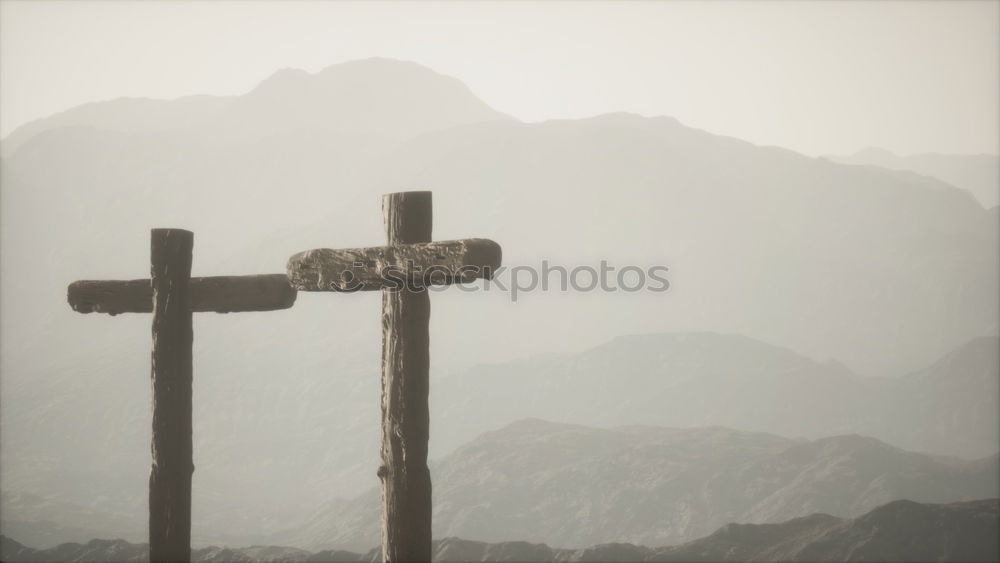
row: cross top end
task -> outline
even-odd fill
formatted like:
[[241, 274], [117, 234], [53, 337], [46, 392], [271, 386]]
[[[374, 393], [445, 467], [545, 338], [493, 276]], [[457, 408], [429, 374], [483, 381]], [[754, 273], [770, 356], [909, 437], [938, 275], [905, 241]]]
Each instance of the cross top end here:
[[432, 191], [409, 191], [384, 194], [382, 202], [382, 207], [388, 244], [401, 244], [427, 242], [432, 240], [431, 234], [433, 221], [432, 204]]
[[382, 206], [388, 245], [381, 247], [342, 249], [313, 249], [295, 254], [288, 260], [287, 273], [290, 285], [297, 290], [345, 292], [376, 290], [421, 289], [426, 286], [468, 282], [481, 278], [491, 279], [501, 262], [502, 252], [500, 245], [491, 240], [474, 238], [448, 241], [431, 242], [432, 216], [432, 191], [408, 191], [383, 195]]
[[296, 290], [346, 292], [391, 289], [470, 282], [480, 278], [491, 279], [501, 262], [502, 250], [496, 242], [486, 239], [462, 239], [460, 240], [394, 245], [381, 247], [346, 249], [315, 249], [299, 253], [290, 258], [287, 271], [289, 282]]

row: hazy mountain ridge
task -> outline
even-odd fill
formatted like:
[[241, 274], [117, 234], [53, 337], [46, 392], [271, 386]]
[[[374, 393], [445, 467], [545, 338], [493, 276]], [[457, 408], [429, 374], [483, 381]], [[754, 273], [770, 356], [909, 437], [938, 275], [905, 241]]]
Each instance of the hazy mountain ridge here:
[[443, 423], [435, 426], [432, 447], [439, 455], [479, 434], [524, 417], [544, 417], [554, 421], [601, 426], [628, 424], [675, 426], [719, 425], [746, 430], [813, 438], [848, 433], [871, 436], [905, 449], [973, 458], [995, 454], [1000, 447], [1000, 340], [993, 336], [973, 340], [920, 371], [899, 378], [873, 378], [856, 376], [840, 364], [815, 362], [784, 348], [769, 345], [743, 336], [708, 333], [670, 333], [623, 337], [580, 354], [480, 366], [456, 374], [432, 386], [432, 404]]
[[[581, 354], [475, 367], [432, 382], [432, 456], [439, 459], [467, 441], [521, 417], [547, 417], [557, 421], [609, 426], [627, 424], [690, 426], [713, 424], [760, 430], [794, 428], [796, 434], [813, 438], [866, 429], [887, 430], [920, 446], [924, 435], [944, 438], [926, 445], [996, 452], [997, 339], [979, 339], [920, 372], [896, 379], [859, 378], [837, 364], [814, 362], [792, 352], [740, 336], [704, 333], [627, 336]], [[217, 343], [261, 364], [256, 369], [223, 377], [226, 367], [199, 346], [196, 361], [207, 375], [195, 382], [195, 441], [194, 538], [199, 542], [240, 544], [276, 541], [283, 527], [307, 518], [323, 501], [377, 485], [378, 409], [378, 369], [345, 366], [316, 379], [285, 379], [268, 376], [277, 368], [236, 333]], [[30, 428], [5, 428], [6, 446], [36, 471], [19, 475], [6, 459], [5, 491], [44, 491], [49, 511], [3, 499], [5, 524], [37, 535], [21, 535], [22, 541], [44, 538], [80, 541], [111, 532], [135, 542], [142, 539], [148, 468], [148, 409], [142, 399], [148, 394], [145, 355], [122, 356], [107, 352], [95, 366], [94, 377], [73, 379], [71, 386], [50, 381], [35, 399], [5, 408], [4, 417], [36, 421]], [[377, 493], [366, 510], [357, 509], [367, 501], [336, 501], [335, 506], [353, 506], [349, 529], [360, 530], [376, 516]], [[57, 454], [73, 460], [74, 471], [63, 477], [47, 435], [66, 436]], [[260, 335], [278, 338], [283, 327], [258, 314], [253, 325]], [[763, 502], [753, 510], [760, 515], [788, 515], [785, 503]], [[130, 330], [124, 318], [103, 319], [109, 330]], [[109, 523], [103, 513], [128, 515], [131, 526]], [[983, 463], [981, 471], [996, 471], [995, 461], [958, 462], [965, 467]], [[144, 318], [130, 317], [135, 330], [148, 330]], [[342, 315], [345, 301], [320, 310]], [[816, 448], [805, 458], [840, 455]], [[87, 496], [73, 495], [77, 483], [86, 483]], [[118, 395], [103, 396], [103, 385], [116, 386]], [[309, 366], [309, 372], [328, 373], [323, 363]], [[846, 506], [840, 514], [853, 515], [861, 508]], [[218, 317], [219, 329], [228, 328], [229, 318]], [[377, 358], [377, 339], [366, 353]], [[45, 409], [33, 414], [31, 404], [46, 404]], [[347, 361], [350, 352], [330, 351]], [[451, 535], [470, 536], [461, 528]], [[93, 515], [75, 519], [82, 510]], [[5, 393], [24, 392], [5, 386]], [[787, 438], [772, 438], [786, 446]]]
[[[995, 561], [998, 555], [997, 525], [999, 501], [992, 499], [940, 505], [920, 504], [909, 501], [895, 501], [879, 507], [858, 518], [845, 520], [822, 514], [816, 514], [776, 524], [729, 524], [706, 537], [681, 545], [655, 549], [629, 544], [606, 544], [578, 550], [554, 549], [546, 545], [523, 542], [486, 543], [454, 538], [433, 541], [433, 560], [439, 562], [466, 561], [552, 562], [618, 561]], [[38, 563], [50, 561], [145, 561], [148, 556], [148, 546], [115, 540], [93, 540], [85, 544], [64, 544], [48, 550], [32, 550], [5, 536], [0, 536], [0, 552], [6, 561], [13, 563]], [[192, 550], [192, 561], [253, 563], [332, 562], [376, 562], [381, 560], [379, 547], [364, 554], [344, 551], [322, 551], [315, 554], [293, 548], [270, 546], [247, 548], [203, 548]]]
[[[673, 319], [698, 319], [698, 325], [779, 342], [811, 357], [835, 358], [864, 373], [885, 375], [915, 369], [932, 358], [904, 366], [900, 359], [918, 349], [938, 349], [939, 355], [975, 336], [997, 333], [996, 320], [983, 313], [994, 310], [995, 292], [984, 284], [997, 276], [998, 224], [967, 193], [939, 180], [875, 168], [847, 166], [699, 131], [671, 119], [612, 114], [588, 119], [529, 123], [484, 123], [431, 132], [398, 147], [376, 167], [382, 173], [375, 185], [384, 191], [398, 185], [425, 185], [449, 196], [440, 212], [444, 217], [482, 215], [496, 240], [503, 240], [506, 264], [537, 264], [542, 257], [568, 266], [606, 258], [618, 264], [659, 262], [670, 266], [672, 299], [640, 301], [667, 326], [680, 326]], [[931, 329], [927, 319], [948, 319], [964, 326], [978, 325], [974, 332], [942, 348], [942, 332]], [[580, 327], [535, 316], [530, 321], [575, 335]], [[954, 307], [939, 310], [943, 287], [956, 288]], [[592, 296], [590, 317], [614, 317], [617, 311], [599, 308], [600, 299]], [[574, 314], [557, 303], [547, 303], [551, 317]], [[929, 267], [941, 276], [929, 281], [920, 272]], [[894, 349], [893, 362], [871, 360]], [[516, 218], [517, 229], [504, 228], [503, 218]]]
[[[157, 134], [131, 134], [107, 148], [84, 137], [35, 148], [32, 158], [4, 159], [6, 205], [23, 211], [6, 219], [8, 237], [31, 239], [51, 249], [70, 281], [95, 266], [74, 263], [84, 240], [97, 247], [121, 246], [123, 234], [172, 223], [194, 228], [212, 250], [208, 259], [234, 270], [282, 267], [286, 255], [327, 240], [360, 246], [378, 237], [377, 208], [373, 227], [360, 210], [381, 192], [407, 186], [433, 186], [437, 196], [436, 223], [462, 237], [476, 224], [502, 242], [512, 264], [541, 258], [665, 263], [685, 277], [672, 280], [674, 290], [690, 292], [683, 305], [661, 298], [653, 310], [667, 325], [654, 329], [688, 329], [684, 321], [693, 317], [716, 330], [743, 333], [786, 344], [813, 357], [831, 357], [883, 373], [918, 367], [971, 337], [997, 331], [995, 319], [985, 317], [997, 296], [983, 288], [996, 278], [997, 225], [961, 193], [940, 183], [932, 189], [915, 190], [893, 175], [810, 159], [782, 149], [760, 147], [680, 125], [676, 120], [615, 114], [591, 119], [525, 124], [493, 121], [450, 128], [461, 117], [444, 116], [434, 130], [401, 147], [384, 137], [344, 131], [344, 125], [317, 120], [297, 133], [276, 124], [245, 138], [212, 145], [209, 134], [194, 128], [179, 131], [167, 146], [158, 146]], [[371, 70], [372, 80], [405, 79], [417, 65], [379, 60], [332, 66]], [[70, 239], [21, 221], [34, 216], [51, 216], [51, 224], [92, 224]], [[49, 295], [65, 288], [58, 276], [44, 280], [7, 280], [13, 293], [40, 287]], [[345, 112], [398, 111], [397, 104], [363, 100]], [[916, 318], [947, 318], [955, 334], [921, 328]], [[573, 200], [575, 210], [555, 229], [548, 211]], [[614, 185], [618, 195], [597, 201], [574, 198], [584, 187], [601, 194]], [[132, 244], [123, 250], [122, 259], [142, 264], [144, 244]], [[834, 260], [843, 271], [867, 271], [869, 279], [850, 280], [829, 267]], [[566, 336], [592, 344], [617, 335], [584, 333]], [[913, 328], [903, 334], [886, 320], [897, 314], [913, 316], [898, 321]], [[940, 275], [931, 282], [912, 282], [930, 266]], [[922, 357], [884, 359], [886, 347]], [[622, 329], [628, 332], [651, 332], [651, 320]], [[860, 328], [871, 333], [852, 342], [843, 336]], [[598, 299], [591, 299], [598, 308], [587, 316], [612, 314]], [[755, 266], [765, 260], [778, 259], [767, 273]], [[109, 220], [119, 226], [113, 237], [102, 228]], [[727, 283], [732, 271], [743, 273], [739, 284]], [[764, 311], [758, 303], [779, 303], [778, 310]], [[883, 346], [870, 345], [888, 334], [894, 340]], [[46, 194], [20, 193], [22, 183]], [[232, 198], [224, 187], [238, 187], [241, 199]], [[727, 232], [740, 233], [736, 240], [718, 240]], [[845, 310], [866, 319], [843, 320]], [[270, 110], [285, 116], [283, 101]], [[234, 223], [221, 230], [219, 215]], [[774, 206], [784, 199], [790, 205], [782, 212]], [[255, 259], [238, 248], [256, 249]], [[891, 287], [891, 300], [878, 295]], [[19, 267], [20, 255], [6, 260]], [[359, 134], [368, 141], [355, 148]], [[544, 320], [566, 313], [560, 308]], [[429, 80], [437, 74], [415, 73]]]
[[[521, 421], [482, 436], [432, 464], [435, 534], [488, 542], [519, 540], [570, 548], [618, 541], [653, 546], [681, 543], [709, 533], [728, 522], [770, 523], [821, 512], [851, 518], [892, 500], [914, 499], [920, 502], [949, 502], [997, 496], [998, 456], [976, 461], [945, 459], [901, 450], [873, 439], [857, 436], [841, 436], [806, 442], [765, 434], [742, 432], [719, 427], [682, 429], [637, 426], [607, 429], [553, 423], [535, 419]], [[358, 550], [379, 541], [379, 491], [375, 487], [354, 500], [331, 503], [300, 530], [282, 538], [281, 543], [313, 548], [334, 547]]]
[[0, 142], [0, 149], [3, 157], [9, 157], [24, 144], [33, 138], [46, 132], [65, 128], [80, 127], [123, 132], [152, 132], [176, 130], [194, 127], [196, 123], [209, 117], [230, 103], [232, 97], [197, 95], [168, 100], [161, 100], [145, 98], [121, 98], [113, 100], [94, 102], [72, 108], [45, 118], [35, 120], [18, 127]]
[[[282, 131], [319, 129], [403, 139], [434, 129], [475, 122], [511, 118], [492, 109], [475, 96], [459, 81], [411, 62], [374, 58], [332, 65], [315, 73], [287, 68], [276, 72], [243, 95], [229, 96], [197, 95], [168, 100], [129, 98], [89, 103], [20, 126], [0, 142], [3, 157], [9, 157], [32, 138], [42, 133], [69, 127], [82, 127], [126, 133], [146, 133], [192, 130], [216, 142], [241, 142]], [[405, 81], [407, 88], [398, 88], [399, 81]]]
[[997, 514], [998, 500], [992, 499], [939, 505], [897, 501], [881, 506], [862, 516], [849, 520], [840, 520], [827, 516], [817, 515], [774, 525], [750, 525], [730, 524], [708, 537], [680, 546], [655, 550], [649, 561], [984, 561], [995, 560], [1000, 553], [998, 549]]
[[363, 133], [391, 139], [407, 139], [425, 132], [470, 123], [511, 118], [492, 109], [478, 98], [460, 81], [411, 62], [375, 58], [336, 64], [312, 75], [298, 69], [285, 69], [276, 73], [245, 95], [237, 98], [223, 112], [201, 125], [207, 131], [223, 130], [237, 138], [259, 135], [264, 131], [308, 129]]
[[147, 520], [134, 517], [134, 513], [116, 510], [114, 503], [95, 502], [91, 507], [59, 501], [50, 497], [10, 492], [6, 483], [1, 494], [2, 506], [0, 510], [0, 529], [5, 536], [13, 538], [32, 546], [55, 546], [65, 542], [87, 543], [97, 533], [115, 531], [117, 537], [139, 539], [147, 536]]
[[830, 160], [846, 164], [877, 166], [890, 169], [908, 170], [921, 174], [934, 177], [968, 191], [986, 208], [996, 207], [1000, 198], [1000, 156], [988, 154], [964, 155], [931, 153], [901, 156], [881, 148], [867, 148], [851, 155], [827, 156]]

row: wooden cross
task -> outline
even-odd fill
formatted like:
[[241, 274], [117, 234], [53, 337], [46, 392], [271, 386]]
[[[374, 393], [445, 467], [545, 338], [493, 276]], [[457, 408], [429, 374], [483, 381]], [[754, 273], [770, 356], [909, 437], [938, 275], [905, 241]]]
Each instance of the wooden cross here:
[[149, 483], [149, 547], [151, 562], [190, 561], [191, 501], [191, 480], [194, 469], [192, 450], [192, 312], [216, 312], [221, 313], [286, 309], [294, 304], [296, 293], [284, 274], [268, 275], [191, 278], [193, 232], [177, 229], [153, 229], [151, 233], [151, 278], [126, 281], [76, 281], [68, 286], [68, 302], [74, 310], [83, 313], [98, 312], [113, 315], [130, 312], [152, 313], [152, 369], [153, 407], [152, 430], [152, 466]]
[[431, 484], [427, 461], [429, 430], [429, 325], [430, 303], [426, 286], [491, 278], [501, 259], [501, 247], [494, 242], [483, 238], [431, 243], [432, 209], [431, 192], [403, 192], [383, 196], [383, 209], [388, 247], [338, 250], [320, 249], [303, 252], [290, 257], [287, 277], [294, 288], [306, 291], [335, 291], [382, 290], [382, 402], [381, 466], [377, 472], [382, 484], [382, 558], [385, 563], [431, 562]]

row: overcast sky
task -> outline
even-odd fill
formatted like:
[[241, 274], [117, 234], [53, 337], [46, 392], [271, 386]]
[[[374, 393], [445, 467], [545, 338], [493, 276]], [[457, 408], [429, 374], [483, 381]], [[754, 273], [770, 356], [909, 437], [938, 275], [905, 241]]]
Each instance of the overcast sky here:
[[28, 2], [3, 0], [0, 7], [0, 133], [4, 136], [20, 124], [82, 103], [124, 96], [170, 98], [193, 94], [241, 95], [280, 67], [314, 70], [352, 59], [381, 56], [412, 60], [458, 78], [494, 108], [528, 121], [586, 116], [615, 111], [674, 116], [688, 125], [758, 143], [780, 145], [809, 154], [853, 152], [868, 146], [881, 146], [897, 152], [1000, 153], [1000, 55], [998, 2], [768, 3], [707, 2], [580, 3], [558, 2], [479, 3], [215, 2]]

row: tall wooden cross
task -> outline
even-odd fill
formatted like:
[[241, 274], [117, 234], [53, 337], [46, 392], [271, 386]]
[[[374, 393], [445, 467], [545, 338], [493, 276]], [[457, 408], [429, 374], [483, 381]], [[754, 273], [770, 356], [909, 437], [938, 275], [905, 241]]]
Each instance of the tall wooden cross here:
[[494, 242], [483, 238], [431, 243], [432, 201], [430, 192], [404, 192], [384, 195], [383, 210], [388, 246], [371, 248], [338, 250], [324, 249], [306, 251], [291, 257], [288, 266], [288, 280], [298, 290], [345, 292], [363, 290], [382, 290], [382, 402], [381, 466], [377, 472], [382, 484], [382, 558], [385, 563], [431, 562], [431, 484], [427, 461], [429, 430], [429, 326], [430, 304], [426, 286], [490, 278], [501, 261], [501, 247]]
[[285, 274], [191, 278], [193, 233], [178, 229], [153, 229], [151, 233], [151, 278], [125, 281], [76, 281], [68, 286], [68, 301], [73, 309], [82, 313], [98, 312], [113, 315], [130, 312], [152, 314], [152, 365], [151, 374], [153, 394], [152, 443], [152, 465], [149, 483], [149, 536], [150, 558], [151, 562], [171, 562], [190, 561], [191, 482], [194, 469], [192, 450], [192, 312], [214, 312], [221, 313], [286, 309], [294, 304], [296, 292], [289, 284]]

